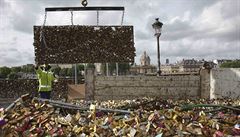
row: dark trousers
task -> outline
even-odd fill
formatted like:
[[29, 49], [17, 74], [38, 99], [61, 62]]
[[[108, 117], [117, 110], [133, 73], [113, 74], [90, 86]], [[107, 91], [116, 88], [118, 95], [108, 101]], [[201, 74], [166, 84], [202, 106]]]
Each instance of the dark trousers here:
[[46, 99], [50, 99], [51, 95], [51, 91], [46, 91], [48, 92], [44, 91], [40, 91], [39, 94], [40, 92], [40, 98]]

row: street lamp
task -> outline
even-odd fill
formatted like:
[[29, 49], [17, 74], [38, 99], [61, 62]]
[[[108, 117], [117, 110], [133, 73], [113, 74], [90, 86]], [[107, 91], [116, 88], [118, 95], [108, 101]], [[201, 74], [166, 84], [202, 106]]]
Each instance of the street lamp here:
[[152, 25], [152, 26], [155, 31], [155, 35], [153, 36], [156, 36], [157, 40], [157, 46], [158, 50], [157, 48], [158, 52], [158, 73], [157, 71], [159, 77], [161, 75], [160, 64], [160, 50], [159, 39], [161, 35], [162, 28], [163, 24], [162, 22], [159, 22], [159, 18], [156, 18], [156, 20]]

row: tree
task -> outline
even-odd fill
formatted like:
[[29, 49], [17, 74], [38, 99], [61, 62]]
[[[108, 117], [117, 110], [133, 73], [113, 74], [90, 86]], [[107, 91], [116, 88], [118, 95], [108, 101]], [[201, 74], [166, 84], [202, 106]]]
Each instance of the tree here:
[[77, 74], [81, 76], [83, 74], [80, 72], [84, 71], [85, 67], [83, 64], [78, 64], [77, 67]]
[[17, 79], [18, 77], [17, 73], [15, 72], [10, 72], [12, 73], [8, 74], [7, 78], [8, 76], [8, 79]]
[[67, 71], [67, 76], [72, 77], [73, 75], [73, 68], [68, 68]]
[[116, 71], [116, 63], [109, 63], [108, 65], [109, 69], [108, 67], [110, 75], [112, 75], [114, 71], [115, 73]]
[[92, 63], [88, 63], [87, 66], [87, 68], [95, 68], [95, 65]]
[[35, 72], [34, 67], [34, 65], [30, 64], [26, 64], [28, 65], [24, 65], [22, 68], [22, 72], [29, 73], [34, 73]]
[[53, 68], [52, 69], [53, 73], [56, 75], [60, 75], [61, 68], [58, 66]]
[[119, 66], [119, 73], [121, 74], [125, 74], [129, 71], [130, 67], [130, 64], [128, 63], [120, 63]]
[[101, 65], [101, 69], [102, 75], [106, 75], [106, 63], [102, 63]]
[[68, 69], [66, 68], [64, 68], [60, 70], [59, 75], [65, 77], [67, 76], [67, 73]]
[[7, 78], [8, 74], [12, 73], [11, 72], [11, 69], [5, 66], [0, 68], [0, 73], [2, 77], [3, 78]]
[[220, 65], [221, 68], [240, 68], [240, 60], [234, 60], [236, 61], [225, 62]]
[[16, 73], [21, 72], [21, 67], [13, 67], [11, 68], [11, 72], [12, 72]]
[[84, 65], [81, 64], [77, 65], [78, 72], [79, 71], [83, 71], [84, 69]]

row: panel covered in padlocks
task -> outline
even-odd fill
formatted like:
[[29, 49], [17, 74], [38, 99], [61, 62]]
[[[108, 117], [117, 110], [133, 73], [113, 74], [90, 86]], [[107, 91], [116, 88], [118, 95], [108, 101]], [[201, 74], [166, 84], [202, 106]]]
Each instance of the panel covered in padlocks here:
[[[51, 63], [69, 63], [93, 63], [116, 62], [134, 62], [135, 52], [133, 30], [133, 26], [83, 26], [76, 25], [72, 26], [44, 26], [42, 30], [40, 26], [34, 26], [34, 35], [35, 59], [38, 64]], [[40, 40], [40, 34], [41, 30], [45, 39], [45, 42]]]

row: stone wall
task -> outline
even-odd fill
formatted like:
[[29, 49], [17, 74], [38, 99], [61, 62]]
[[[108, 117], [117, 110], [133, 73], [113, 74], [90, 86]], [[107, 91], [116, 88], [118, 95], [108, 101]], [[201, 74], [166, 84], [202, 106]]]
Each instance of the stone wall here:
[[238, 68], [219, 68], [217, 69], [212, 69], [210, 75], [210, 87], [211, 85], [210, 92], [210, 98], [227, 98], [240, 99], [240, 69]]
[[[38, 90], [38, 81], [35, 79], [19, 79], [15, 80], [0, 80], [0, 98], [17, 98], [24, 94], [28, 93], [33, 94], [35, 91], [35, 94]], [[73, 80], [71, 79], [59, 79], [57, 83], [54, 83], [53, 87], [52, 96], [53, 99], [57, 99], [66, 98], [67, 96], [67, 88], [68, 88], [67, 84], [69, 84], [73, 83]]]
[[162, 76], [158, 77], [154, 76], [113, 76], [109, 77], [103, 76], [97, 76], [95, 77], [94, 88], [94, 98], [98, 100], [117, 99], [130, 99], [147, 96], [151, 97], [172, 98], [176, 99], [181, 98], [181, 99], [190, 98], [196, 98], [200, 97], [200, 76], [198, 75], [177, 75], [175, 76]]
[[[202, 70], [199, 75], [186, 75], [164, 76], [156, 77], [158, 76], [109, 76], [111, 77], [103, 76], [94, 76], [93, 70], [88, 70], [86, 78], [85, 76], [86, 99], [90, 100], [95, 99], [99, 100], [116, 99], [130, 99], [142, 97], [146, 96], [151, 97], [172, 98], [176, 99], [181, 98], [181, 99], [190, 98], [219, 98], [240, 98], [240, 69], [214, 69], [210, 70]], [[36, 92], [38, 84], [37, 80], [32, 79], [28, 80], [0, 80], [0, 98], [17, 98], [23, 94]], [[59, 99], [67, 97], [68, 85], [74, 83], [73, 80], [60, 79], [58, 83], [53, 85], [53, 94], [52, 92], [53, 99]]]

